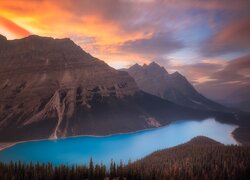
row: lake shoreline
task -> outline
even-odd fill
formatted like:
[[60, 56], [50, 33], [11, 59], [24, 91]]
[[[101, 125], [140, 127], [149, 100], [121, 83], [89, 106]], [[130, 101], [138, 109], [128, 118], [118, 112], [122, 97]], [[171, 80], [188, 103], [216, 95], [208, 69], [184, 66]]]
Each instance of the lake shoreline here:
[[[79, 135], [64, 137], [59, 138], [55, 139], [49, 138], [29, 140], [14, 142], [8, 142], [0, 143], [0, 151], [4, 150], [5, 149], [9, 148], [18, 144], [29, 142], [34, 142], [48, 140], [54, 141], [71, 138], [86, 137], [93, 137], [98, 138], [109, 137], [118, 135], [122, 135], [138, 133], [148, 131], [164, 128], [164, 127], [168, 126], [174, 122], [172, 122], [169, 123], [159, 127], [155, 127], [138, 130], [137, 131], [125, 132], [111, 134], [105, 135]], [[238, 141], [237, 140], [234, 134], [234, 131], [240, 126], [238, 126], [230, 133], [230, 137], [239, 145], [241, 145], [242, 144]], [[206, 118], [208, 119], [201, 120], [204, 121], [212, 118]], [[185, 120], [180, 120], [180, 122], [183, 121]], [[184, 121], [188, 121], [190, 120], [186, 120]], [[213, 119], [213, 120], [217, 121], [214, 119]], [[196, 120], [191, 120], [194, 121]], [[175, 122], [177, 121], [173, 121]]]
[[5, 149], [13, 146], [19, 142], [7, 142], [5, 143], [0, 143], [0, 151], [4, 150]]

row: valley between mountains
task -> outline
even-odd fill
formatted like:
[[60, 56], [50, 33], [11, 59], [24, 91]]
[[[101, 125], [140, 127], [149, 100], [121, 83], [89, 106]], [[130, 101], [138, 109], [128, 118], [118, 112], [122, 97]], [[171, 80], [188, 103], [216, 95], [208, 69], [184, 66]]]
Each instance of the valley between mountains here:
[[189, 82], [180, 73], [168, 74], [166, 70], [155, 63], [143, 66], [135, 65], [126, 70], [115, 70], [100, 60], [92, 56], [83, 50], [70, 39], [57, 39], [32, 35], [23, 39], [7, 40], [3, 35], [0, 38], [0, 143], [6, 147], [8, 143], [40, 139], [55, 139], [65, 137], [83, 135], [104, 135], [131, 132], [139, 130], [163, 126], [173, 121], [185, 119], [201, 120], [210, 117], [215, 117], [218, 121], [240, 125], [234, 135], [240, 142], [247, 143], [250, 135], [246, 130], [250, 127], [248, 121], [250, 116], [246, 113], [237, 112], [238, 120], [228, 108], [210, 100], [199, 94]]

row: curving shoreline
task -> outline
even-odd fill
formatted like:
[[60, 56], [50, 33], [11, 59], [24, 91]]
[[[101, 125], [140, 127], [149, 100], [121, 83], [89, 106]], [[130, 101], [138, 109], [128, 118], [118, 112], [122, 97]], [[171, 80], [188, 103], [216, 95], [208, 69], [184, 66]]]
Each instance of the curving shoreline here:
[[0, 151], [1, 151], [5, 149], [13, 146], [17, 144], [19, 142], [8, 142], [4, 143], [0, 143]]
[[[9, 148], [16, 145], [17, 144], [29, 142], [33, 142], [47, 140], [51, 140], [51, 141], [55, 140], [59, 140], [67, 138], [87, 137], [98, 137], [96, 138], [108, 137], [118, 135], [128, 134], [132, 134], [142, 132], [158, 129], [163, 128], [170, 125], [170, 124], [174, 122], [171, 122], [171, 123], [158, 127], [144, 129], [136, 131], [131, 132], [117, 133], [105, 135], [82, 135], [72, 136], [64, 137], [53, 139], [52, 138], [40, 139], [29, 140], [14, 142], [8, 142], [0, 143], [0, 151], [4, 150], [5, 149]], [[242, 145], [242, 144], [237, 138], [234, 133], [239, 127], [240, 126], [238, 126], [233, 129], [233, 130], [229, 135], [236, 143], [238, 145]], [[206, 120], [208, 119], [203, 119]]]

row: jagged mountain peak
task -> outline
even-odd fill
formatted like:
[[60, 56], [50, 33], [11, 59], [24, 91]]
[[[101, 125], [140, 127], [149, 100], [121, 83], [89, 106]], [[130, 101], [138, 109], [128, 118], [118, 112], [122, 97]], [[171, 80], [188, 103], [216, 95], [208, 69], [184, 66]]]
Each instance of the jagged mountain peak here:
[[165, 68], [161, 66], [157, 63], [153, 61], [151, 63], [147, 64], [143, 64], [142, 66], [137, 63], [131, 66], [129, 69], [134, 69], [135, 71], [135, 69], [139, 70], [148, 69], [152, 71], [153, 70], [159, 70], [165, 73], [167, 72]]
[[155, 67], [162, 67], [160, 65], [153, 61], [149, 64], [148, 65], [148, 66]]
[[153, 60], [151, 63], [147, 64], [143, 64], [143, 66], [141, 67], [146, 68], [150, 68], [148, 67], [155, 68], [161, 68], [161, 66], [155, 62]]
[[148, 71], [153, 72], [161, 73], [161, 75], [168, 75], [168, 73], [164, 67], [162, 66], [161, 66], [155, 62], [154, 61], [149, 64], [148, 65], [144, 64], [143, 67], [145, 69]]
[[138, 63], [135, 64], [130, 67], [130, 68], [134, 70], [138, 70], [142, 69], [142, 65], [141, 67]]
[[171, 77], [176, 80], [181, 80], [186, 83], [189, 83], [191, 85], [186, 78], [186, 77], [181, 74], [177, 71], [173, 72], [175, 73], [170, 74]]
[[180, 77], [185, 77], [182, 75], [177, 71], [173, 72], [175, 73], [172, 73], [173, 76]]
[[217, 109], [225, 110], [224, 107], [208, 99], [201, 95], [186, 78], [186, 77], [182, 75], [177, 71], [169, 75], [163, 66], [162, 68], [159, 64], [153, 62], [148, 65], [143, 65], [143, 67], [136, 71], [137, 70], [130, 68], [126, 71], [135, 79], [137, 84], [138, 84], [139, 88], [146, 92], [181, 105], [194, 108], [214, 110], [219, 110]]

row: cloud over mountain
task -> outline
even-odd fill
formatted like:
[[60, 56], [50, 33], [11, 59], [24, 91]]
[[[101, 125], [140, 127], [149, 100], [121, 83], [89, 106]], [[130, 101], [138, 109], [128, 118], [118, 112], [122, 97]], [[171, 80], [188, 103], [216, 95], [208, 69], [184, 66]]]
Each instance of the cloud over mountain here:
[[178, 50], [184, 47], [184, 45], [181, 41], [174, 38], [172, 33], [170, 32], [165, 32], [167, 33], [162, 33], [154, 34], [150, 37], [148, 38], [133, 40], [125, 42], [122, 46], [121, 44], [121, 49], [122, 51], [126, 51], [136, 53], [143, 55], [153, 55], [158, 56], [177, 51]]

